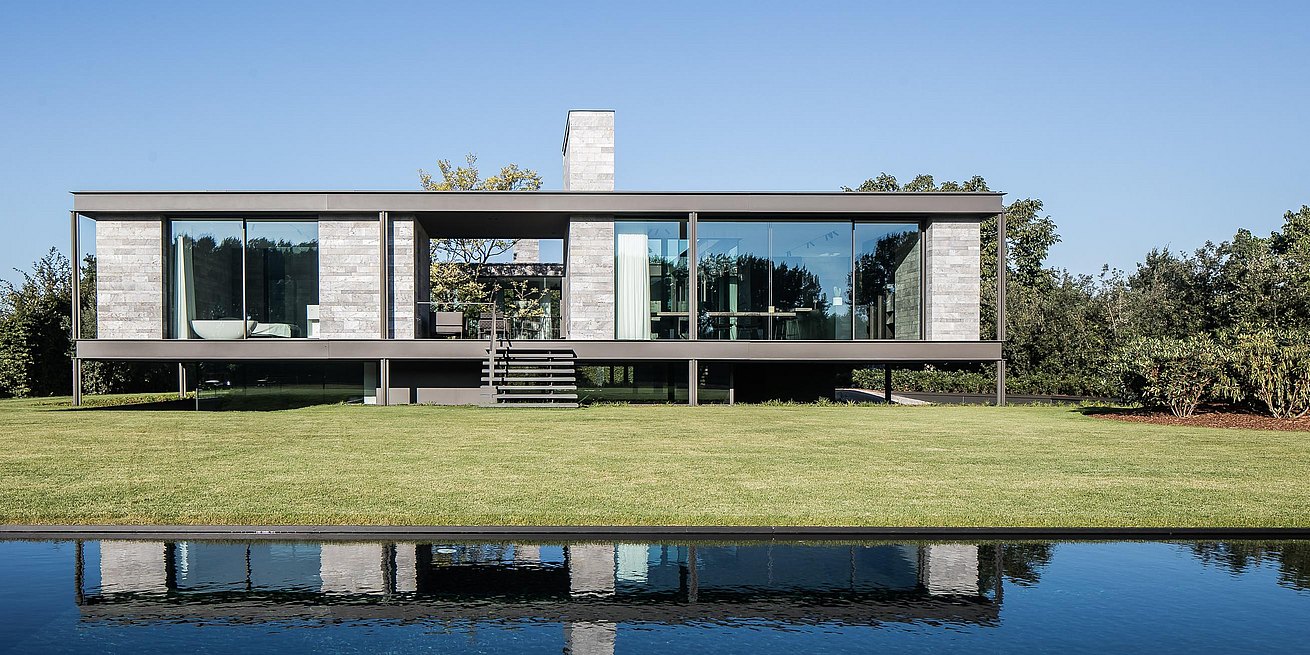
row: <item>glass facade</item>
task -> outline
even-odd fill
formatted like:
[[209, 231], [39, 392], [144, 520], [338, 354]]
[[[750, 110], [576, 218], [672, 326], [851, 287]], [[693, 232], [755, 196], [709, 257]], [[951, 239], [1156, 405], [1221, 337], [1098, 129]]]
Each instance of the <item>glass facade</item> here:
[[579, 399], [584, 402], [676, 403], [681, 404], [688, 402], [688, 364], [684, 361], [666, 362], [612, 363], [577, 366], [577, 383]]
[[621, 339], [686, 339], [689, 330], [688, 285], [688, 254], [687, 225], [686, 221], [636, 220], [616, 221], [616, 338]]
[[319, 279], [317, 222], [310, 221], [245, 221], [238, 219], [214, 220], [176, 220], [170, 222], [169, 261], [169, 325], [171, 338], [190, 339], [292, 338], [317, 336]]
[[917, 223], [864, 223], [849, 221], [751, 221], [702, 219], [697, 226], [697, 260], [699, 311], [699, 339], [761, 340], [921, 339], [920, 313], [922, 289], [920, 269], [919, 228]]
[[728, 339], [761, 340], [769, 338], [770, 293], [771, 283], [769, 252], [770, 223], [733, 221], [713, 222], [698, 222], [697, 263], [699, 306], [699, 339]]
[[199, 362], [190, 373], [196, 381], [196, 409], [272, 410], [326, 404], [371, 404], [377, 395], [377, 366], [376, 362], [326, 361], [279, 361], [220, 362]]
[[856, 339], [889, 339], [912, 340], [921, 338], [922, 297], [921, 240], [918, 224], [856, 223], [855, 230], [854, 334]]
[[316, 222], [251, 221], [246, 226], [246, 316], [257, 322], [253, 336], [313, 337], [316, 324], [310, 322], [310, 308], [317, 309], [319, 302], [318, 227]]

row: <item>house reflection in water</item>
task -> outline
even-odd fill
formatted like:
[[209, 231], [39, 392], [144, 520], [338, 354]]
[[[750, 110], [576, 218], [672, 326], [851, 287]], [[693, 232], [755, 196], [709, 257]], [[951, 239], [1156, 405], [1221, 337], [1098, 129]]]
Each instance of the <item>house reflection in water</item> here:
[[570, 544], [447, 544], [322, 542], [100, 541], [97, 579], [92, 579], [94, 548], [79, 543], [78, 594], [83, 620], [141, 622], [164, 621], [394, 620], [419, 622], [523, 620], [562, 624], [565, 647], [572, 653], [613, 653], [620, 623], [679, 624], [708, 621], [760, 620], [783, 624], [835, 622], [860, 625], [923, 620], [995, 625], [1000, 608], [999, 561], [992, 549], [969, 544], [799, 544], [778, 542], [653, 544], [574, 543]]

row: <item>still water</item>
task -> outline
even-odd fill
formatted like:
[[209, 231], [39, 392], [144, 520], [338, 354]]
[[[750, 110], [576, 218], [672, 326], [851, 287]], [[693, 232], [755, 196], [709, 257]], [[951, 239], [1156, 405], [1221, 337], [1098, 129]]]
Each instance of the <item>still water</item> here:
[[1099, 652], [1310, 652], [1310, 542], [837, 543], [833, 542], [510, 543], [105, 541], [0, 541], [0, 652], [139, 653], [167, 652], [552, 653], [592, 654], [694, 652], [740, 653], [1014, 651]]

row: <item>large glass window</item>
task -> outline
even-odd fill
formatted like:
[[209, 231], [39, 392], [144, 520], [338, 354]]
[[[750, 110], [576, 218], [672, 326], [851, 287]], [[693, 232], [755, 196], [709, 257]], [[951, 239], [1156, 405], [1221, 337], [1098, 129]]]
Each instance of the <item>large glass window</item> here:
[[699, 222], [697, 239], [699, 300], [700, 304], [699, 337], [706, 339], [728, 339], [761, 340], [768, 338], [770, 305], [769, 223], [765, 222], [732, 221], [714, 222]]
[[319, 289], [318, 250], [318, 226], [316, 222], [251, 221], [246, 226], [246, 316], [256, 322], [249, 336], [290, 337], [316, 337], [317, 316]]
[[217, 339], [315, 337], [318, 320], [318, 255], [317, 222], [308, 221], [254, 221], [228, 220], [171, 220], [169, 258], [170, 276], [169, 327], [173, 338]]
[[230, 339], [244, 338], [247, 330], [242, 297], [243, 223], [238, 220], [210, 221], [188, 221], [171, 222], [170, 257], [171, 279], [170, 324], [174, 338]]
[[771, 306], [772, 338], [786, 340], [830, 340], [851, 338], [849, 291], [851, 272], [851, 224], [847, 222], [771, 222], [772, 299]]
[[919, 226], [915, 224], [857, 223], [855, 227], [856, 256], [855, 265], [854, 329], [856, 339], [889, 339], [914, 340], [922, 338], [921, 312], [922, 279]]
[[621, 339], [685, 339], [688, 335], [689, 316], [688, 301], [688, 246], [685, 221], [618, 221], [616, 227], [616, 338]]
[[700, 339], [781, 340], [920, 339], [921, 281], [918, 225], [913, 223], [854, 223], [850, 221], [768, 221], [702, 220], [698, 225], [697, 252]]

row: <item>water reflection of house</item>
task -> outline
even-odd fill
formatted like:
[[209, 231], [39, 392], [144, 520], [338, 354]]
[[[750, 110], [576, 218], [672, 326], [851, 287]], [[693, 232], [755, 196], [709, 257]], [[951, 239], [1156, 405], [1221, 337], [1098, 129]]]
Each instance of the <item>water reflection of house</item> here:
[[681, 623], [695, 621], [745, 619], [806, 623], [829, 621], [870, 625], [893, 621], [930, 620], [991, 625], [998, 617], [999, 595], [987, 586], [999, 578], [995, 559], [969, 544], [914, 545], [670, 544], [584, 544], [556, 545], [371, 543], [182, 542], [100, 541], [98, 567], [84, 563], [78, 573], [82, 615], [89, 620], [155, 621], [220, 620], [256, 621], [301, 618], [328, 620], [384, 618], [415, 621], [532, 619], [563, 624], [572, 652], [612, 652], [617, 624], [629, 622]]

